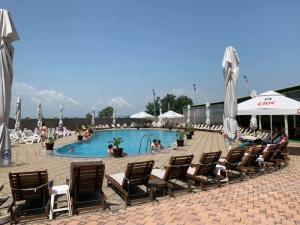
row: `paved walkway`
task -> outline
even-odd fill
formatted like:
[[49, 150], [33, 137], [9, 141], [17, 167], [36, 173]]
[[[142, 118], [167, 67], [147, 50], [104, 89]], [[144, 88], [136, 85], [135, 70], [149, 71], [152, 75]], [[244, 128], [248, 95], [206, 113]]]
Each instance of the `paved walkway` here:
[[45, 224], [60, 225], [66, 224], [69, 225], [84, 224], [88, 225], [105, 224], [122, 224], [131, 225], [154, 224], [159, 225], [176, 224], [180, 225], [199, 224], [226, 224], [230, 225], [237, 224], [272, 224], [295, 225], [300, 224], [300, 156], [292, 156], [291, 161], [289, 166], [273, 173], [260, 176], [246, 181], [228, 185], [222, 187], [209, 190], [205, 192], [201, 191], [197, 193], [180, 195], [174, 198], [166, 198], [156, 203], [150, 203], [129, 207], [116, 213], [112, 213], [108, 211], [102, 212], [101, 211], [57, 220], [50, 222], [46, 221]]
[[[300, 156], [292, 156], [289, 166], [279, 171], [252, 179], [244, 182], [226, 185], [221, 188], [212, 189], [205, 192], [197, 190], [195, 194], [185, 194], [171, 198], [167, 197], [153, 203], [146, 203], [126, 208], [124, 202], [111, 188], [104, 186], [104, 191], [107, 197], [107, 202], [113, 207], [109, 210], [92, 212], [68, 218], [65, 213], [52, 222], [47, 220], [34, 222], [31, 224], [89, 224], [171, 224], [300, 224]], [[0, 169], [0, 183], [5, 184], [5, 188], [1, 195], [9, 195], [8, 171], [24, 171], [42, 169], [48, 169], [49, 179], [54, 179], [55, 184], [62, 184], [69, 175], [69, 166], [71, 161], [77, 161], [74, 159], [51, 156], [45, 156], [41, 149], [40, 144], [32, 145], [18, 145], [13, 148], [13, 160], [14, 166]], [[225, 148], [222, 136], [216, 133], [196, 132], [195, 137], [187, 142], [185, 147], [163, 154], [128, 157], [118, 159], [110, 158], [100, 159], [106, 164], [106, 173], [111, 174], [124, 171], [128, 162], [140, 161], [151, 159], [155, 159], [155, 167], [162, 167], [167, 164], [171, 155], [195, 154], [195, 163], [204, 152], [221, 150], [226, 154]], [[58, 140], [56, 145], [62, 145], [75, 141], [75, 136]]]

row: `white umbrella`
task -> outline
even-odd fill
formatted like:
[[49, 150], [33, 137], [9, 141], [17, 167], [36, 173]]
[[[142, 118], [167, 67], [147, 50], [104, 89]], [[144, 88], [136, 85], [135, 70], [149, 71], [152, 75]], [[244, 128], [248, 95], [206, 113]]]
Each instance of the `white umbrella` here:
[[117, 110], [113, 109], [113, 116], [112, 114], [113, 121], [114, 126], [116, 123], [116, 111]]
[[20, 130], [21, 120], [21, 98], [19, 97], [17, 98], [16, 107], [15, 122], [15, 130]]
[[184, 116], [175, 112], [171, 110], [163, 114], [158, 116], [159, 118], [168, 119], [179, 119], [184, 117]]
[[240, 63], [237, 52], [232, 46], [226, 48], [222, 64], [223, 69], [225, 94], [224, 109], [224, 128], [223, 128], [226, 139], [229, 143], [229, 148], [232, 148], [232, 142], [236, 141], [237, 135], [238, 125], [236, 120], [237, 110], [237, 82], [239, 75], [239, 63]]
[[59, 119], [60, 117], [59, 122], [59, 127], [63, 127], [63, 106], [61, 105], [59, 105]]
[[137, 119], [152, 119], [155, 117], [143, 111], [138, 113], [137, 113], [130, 116], [130, 118]]
[[287, 115], [300, 115], [300, 102], [273, 91], [267, 91], [253, 98], [242, 103], [238, 104], [238, 115], [270, 115], [270, 122], [271, 134], [272, 132], [272, 115], [284, 115], [285, 123], [285, 131], [288, 136], [288, 120]]
[[91, 125], [94, 126], [95, 124], [95, 108], [92, 108], [92, 116]]
[[190, 124], [190, 111], [191, 107], [189, 104], [187, 107], [187, 124]]
[[204, 122], [208, 125], [210, 125], [210, 104], [208, 101], [206, 104], [206, 122]]
[[37, 117], [38, 121], [37, 126], [38, 128], [42, 126], [42, 119], [43, 115], [42, 110], [42, 106], [41, 102], [39, 102], [37, 108]]
[[[257, 118], [255, 114], [252, 114], [250, 121], [250, 126], [251, 130], [254, 130], [254, 132], [257, 128], [258, 127], [257, 122]], [[256, 90], [252, 90], [251, 95], [252, 98], [254, 98], [258, 95], [257, 94]]]
[[10, 164], [11, 160], [11, 145], [8, 127], [9, 118], [10, 114], [11, 98], [11, 88], [13, 80], [13, 69], [12, 65], [13, 61], [13, 55], [14, 49], [12, 45], [13, 42], [19, 40], [19, 38], [9, 13], [7, 10], [0, 9], [0, 83], [1, 81], [0, 90], [0, 154], [0, 165], [5, 166]]

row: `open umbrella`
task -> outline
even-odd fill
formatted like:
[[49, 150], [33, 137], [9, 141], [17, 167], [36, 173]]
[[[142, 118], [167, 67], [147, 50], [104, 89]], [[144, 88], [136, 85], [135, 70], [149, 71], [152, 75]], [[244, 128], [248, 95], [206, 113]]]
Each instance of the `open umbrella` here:
[[37, 117], [38, 121], [37, 126], [38, 128], [42, 126], [42, 119], [43, 115], [42, 110], [42, 106], [41, 102], [39, 102], [37, 108]]
[[222, 64], [223, 69], [224, 83], [225, 92], [224, 109], [224, 127], [223, 129], [226, 142], [229, 144], [229, 149], [231, 149], [234, 141], [236, 140], [237, 136], [238, 125], [236, 120], [237, 110], [237, 82], [239, 75], [239, 65], [240, 61], [237, 52], [232, 46], [226, 48]]
[[191, 107], [189, 104], [187, 107], [187, 124], [190, 124], [190, 111]]
[[130, 116], [130, 118], [137, 119], [152, 119], [155, 117], [143, 111], [138, 113], [137, 113]]
[[184, 117], [184, 116], [171, 110], [163, 114], [158, 116], [159, 118], [168, 119], [179, 119]]
[[15, 130], [20, 130], [21, 120], [21, 98], [19, 97], [17, 98], [16, 107], [15, 122]]
[[63, 106], [61, 105], [59, 105], [59, 119], [60, 117], [59, 122], [59, 127], [63, 127]]
[[[258, 127], [257, 122], [257, 118], [255, 114], [252, 114], [250, 121], [250, 125], [251, 131], [252, 129], [255, 133], [255, 131], [257, 128]], [[252, 98], [254, 98], [258, 95], [257, 94], [256, 90], [252, 90], [251, 95]]]
[[94, 126], [95, 124], [95, 109], [93, 106], [92, 111], [92, 116], [91, 125]]
[[208, 125], [210, 125], [210, 104], [208, 101], [206, 104], [206, 122], [204, 122]]
[[3, 166], [9, 165], [11, 161], [11, 145], [8, 127], [9, 118], [10, 114], [11, 98], [11, 88], [13, 80], [13, 65], [12, 67], [13, 59], [13, 55], [14, 49], [12, 45], [13, 42], [19, 40], [19, 38], [9, 13], [7, 10], [0, 9], [0, 79], [1, 83], [0, 88], [0, 165]]

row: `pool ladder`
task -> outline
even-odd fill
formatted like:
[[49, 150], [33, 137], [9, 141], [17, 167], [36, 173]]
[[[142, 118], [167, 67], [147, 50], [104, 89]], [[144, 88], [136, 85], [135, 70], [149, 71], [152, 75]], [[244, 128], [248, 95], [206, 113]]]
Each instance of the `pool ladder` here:
[[150, 134], [148, 135], [143, 135], [140, 140], [139, 150], [139, 154], [140, 154], [142, 145], [142, 142], [145, 137], [147, 137], [146, 148], [145, 152], [149, 151], [148, 150], [148, 145], [150, 145], [150, 142], [148, 141], [152, 141], [150, 139], [153, 135], [154, 137], [154, 134]]

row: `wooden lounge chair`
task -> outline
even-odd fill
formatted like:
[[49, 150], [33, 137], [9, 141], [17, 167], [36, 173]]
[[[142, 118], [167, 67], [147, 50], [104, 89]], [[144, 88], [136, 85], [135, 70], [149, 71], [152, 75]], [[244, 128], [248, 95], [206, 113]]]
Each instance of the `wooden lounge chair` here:
[[261, 154], [264, 148], [264, 146], [251, 146], [249, 150], [245, 156], [242, 160], [236, 167], [236, 168], [241, 174], [241, 179], [247, 175], [252, 174], [256, 174], [254, 173], [259, 172], [259, 167], [256, 160]]
[[289, 157], [289, 151], [287, 145], [288, 147], [288, 142], [284, 143], [286, 144], [280, 144], [277, 149], [275, 149], [274, 153], [270, 159], [270, 161], [274, 163], [276, 168], [281, 168], [283, 162], [283, 166], [287, 166], [289, 163], [290, 158]]
[[245, 149], [239, 148], [235, 148], [230, 150], [225, 158], [221, 158], [219, 162], [219, 164], [225, 166], [226, 168], [227, 178], [229, 179], [238, 176], [242, 178], [241, 175], [242, 175], [239, 171], [238, 167], [240, 162], [241, 162], [243, 157], [245, 153]]
[[12, 202], [8, 210], [10, 213], [10, 220], [12, 225], [15, 222], [20, 221], [24, 219], [31, 219], [36, 217], [40, 217], [43, 212], [46, 218], [48, 214], [49, 204], [49, 189], [48, 176], [47, 171], [34, 171], [32, 172], [9, 173], [9, 177], [12, 195]]
[[189, 168], [192, 164], [191, 164], [194, 157], [193, 155], [187, 155], [185, 156], [173, 156], [170, 158], [169, 165], [165, 166], [165, 170], [161, 169], [153, 169], [151, 174], [155, 177], [160, 179], [168, 183], [169, 195], [170, 195], [174, 194], [172, 192], [174, 188], [175, 187], [173, 182], [170, 181], [173, 180], [177, 180], [182, 181], [187, 183], [187, 191], [188, 193], [192, 191], [191, 188], [191, 184], [189, 179], [187, 176], [187, 172]]
[[202, 191], [203, 190], [205, 190], [207, 184], [211, 182], [217, 183], [219, 187], [220, 185], [220, 177], [214, 173], [215, 168], [222, 153], [221, 151], [217, 151], [219, 152], [203, 153], [201, 158], [200, 159], [199, 164], [194, 164], [188, 169], [187, 176], [190, 179], [200, 183]]
[[154, 164], [154, 160], [149, 161], [129, 163], [128, 162], [127, 167], [125, 173], [119, 173], [112, 175], [106, 175], [107, 182], [108, 186], [110, 186], [115, 190], [124, 198], [126, 205], [130, 205], [132, 201], [131, 198], [134, 196], [140, 195], [142, 193], [138, 193], [132, 189], [136, 188], [138, 186], [142, 185], [146, 187], [146, 192], [149, 198], [151, 198], [148, 188], [148, 184], [152, 169], [153, 169]]
[[105, 209], [105, 196], [102, 188], [105, 170], [105, 166], [102, 161], [83, 161], [81, 162], [71, 162], [70, 167], [70, 179], [66, 181], [69, 183], [70, 188], [70, 192], [73, 209], [73, 211], [77, 212], [80, 205], [84, 206], [84, 204], [90, 208], [94, 208], [99, 206], [99, 202], [103, 209]]

